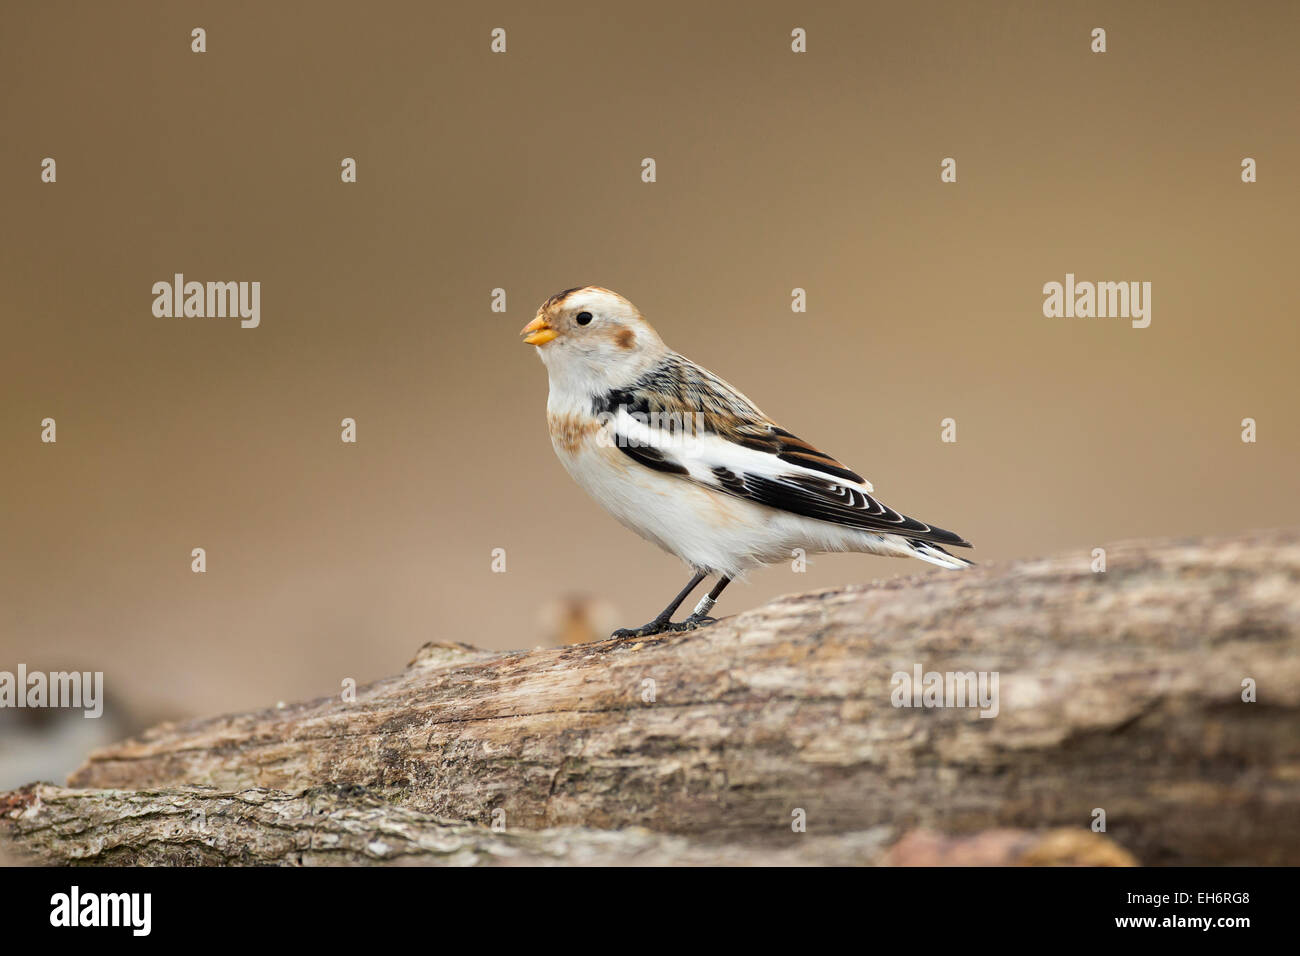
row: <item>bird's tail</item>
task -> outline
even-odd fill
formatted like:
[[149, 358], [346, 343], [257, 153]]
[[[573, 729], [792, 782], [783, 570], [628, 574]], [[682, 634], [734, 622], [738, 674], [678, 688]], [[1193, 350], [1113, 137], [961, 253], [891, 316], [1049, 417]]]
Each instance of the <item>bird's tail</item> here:
[[904, 539], [905, 546], [909, 549], [911, 555], [925, 561], [947, 569], [958, 570], [973, 566], [973, 562], [953, 555], [938, 545], [931, 542], [915, 539]]

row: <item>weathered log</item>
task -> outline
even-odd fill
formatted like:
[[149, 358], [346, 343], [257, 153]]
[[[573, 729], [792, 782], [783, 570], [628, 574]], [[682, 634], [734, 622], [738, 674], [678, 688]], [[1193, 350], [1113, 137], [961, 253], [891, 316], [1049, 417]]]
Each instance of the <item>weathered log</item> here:
[[630, 828], [603, 831], [577, 827], [509, 832], [449, 821], [376, 799], [361, 788], [325, 786], [295, 793], [267, 790], [225, 791], [197, 788], [130, 791], [74, 790], [38, 784], [11, 794], [5, 815], [24, 862], [88, 865], [276, 865], [286, 866], [411, 864], [467, 866], [556, 865], [913, 865], [1132, 865], [1132, 858], [1103, 837], [1083, 829], [1037, 832], [1001, 830], [956, 840], [925, 832], [914, 832], [895, 842], [893, 829], [881, 826], [865, 832], [791, 838], [782, 845], [730, 845]]
[[[282, 818], [361, 853], [381, 827], [417, 850], [422, 839], [459, 841], [455, 853], [491, 853], [498, 844], [532, 862], [555, 857], [555, 839], [572, 848], [601, 831], [633, 827], [648, 862], [679, 854], [702, 862], [732, 852], [734, 861], [881, 862], [885, 846], [916, 827], [965, 836], [999, 828], [1087, 830], [1103, 809], [1108, 835], [1144, 863], [1300, 864], [1300, 532], [1289, 530], [1198, 541], [1124, 543], [1107, 548], [1107, 571], [1094, 573], [1090, 553], [899, 579], [787, 597], [692, 633], [497, 655], [458, 645], [428, 645], [403, 673], [341, 697], [152, 729], [140, 738], [96, 752], [68, 782], [91, 791], [36, 790], [52, 818], [32, 828], [32, 790], [0, 816], [0, 840], [50, 859], [77, 858], [78, 846], [34, 837], [84, 825], [112, 845], [111, 861], [138, 858], [152, 818], [129, 813], [130, 833], [111, 818], [134, 801], [170, 801], [182, 815], [214, 800], [258, 808], [240, 812], [254, 831]], [[997, 715], [985, 719], [972, 707], [896, 707], [895, 673], [985, 672], [998, 675]], [[269, 861], [323, 862], [334, 851], [288, 842]], [[359, 786], [370, 803], [314, 813], [314, 802]], [[611, 835], [604, 860], [628, 856]], [[1243, 701], [1243, 681], [1257, 684], [1258, 702]], [[511, 844], [486, 827], [504, 822]], [[807, 834], [792, 833], [792, 820], [806, 819]]]

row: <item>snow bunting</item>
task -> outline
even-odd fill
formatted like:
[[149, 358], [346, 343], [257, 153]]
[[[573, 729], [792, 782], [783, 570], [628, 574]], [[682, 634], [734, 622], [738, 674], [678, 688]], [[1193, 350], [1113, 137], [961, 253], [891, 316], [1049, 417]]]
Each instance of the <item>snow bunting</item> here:
[[[787, 560], [798, 547], [806, 553], [849, 551], [918, 558], [954, 570], [971, 563], [948, 553], [941, 545], [972, 546], [958, 535], [897, 513], [874, 498], [872, 485], [855, 472], [768, 419], [749, 399], [718, 377], [668, 348], [638, 310], [619, 294], [596, 286], [568, 289], [549, 298], [521, 332], [525, 344], [535, 346], [549, 374], [548, 423], [554, 449], [570, 476], [620, 523], [689, 564], [694, 576], [658, 617], [642, 627], [614, 631], [614, 637], [636, 637], [695, 628], [713, 621], [708, 615], [725, 586], [751, 568]], [[702, 580], [716, 574], [719, 580], [685, 620], [672, 624], [671, 617]]]

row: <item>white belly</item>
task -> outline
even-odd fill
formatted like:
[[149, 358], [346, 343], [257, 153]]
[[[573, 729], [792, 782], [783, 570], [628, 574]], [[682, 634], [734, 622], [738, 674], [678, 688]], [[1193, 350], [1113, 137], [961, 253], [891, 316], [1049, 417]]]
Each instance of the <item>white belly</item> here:
[[557, 445], [556, 452], [568, 472], [583, 489], [623, 525], [699, 570], [729, 572], [781, 559], [785, 554], [765, 556], [767, 560], [744, 560], [762, 538], [768, 519], [756, 505], [717, 494], [681, 478], [659, 473], [634, 461], [616, 447], [599, 447], [588, 441], [577, 451], [569, 451]]

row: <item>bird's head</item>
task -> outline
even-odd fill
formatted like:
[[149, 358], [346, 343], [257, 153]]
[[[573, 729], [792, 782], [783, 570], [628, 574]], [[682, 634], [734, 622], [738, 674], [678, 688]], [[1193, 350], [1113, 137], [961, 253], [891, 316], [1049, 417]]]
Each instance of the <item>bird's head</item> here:
[[535, 318], [521, 330], [524, 344], [535, 346], [552, 379], [568, 385], [584, 385], [593, 390], [627, 384], [661, 359], [667, 350], [659, 336], [632, 303], [616, 293], [600, 287], [591, 286], [567, 290], [552, 296], [539, 308]]

